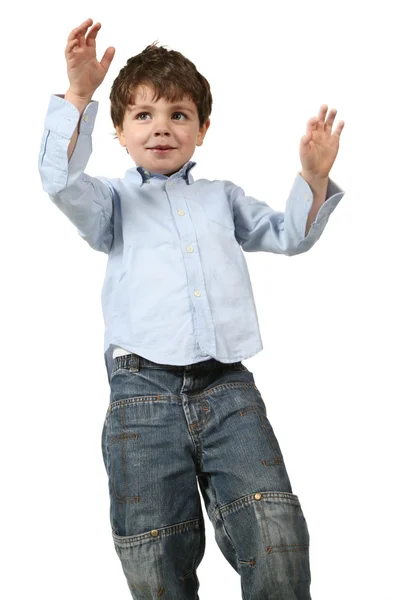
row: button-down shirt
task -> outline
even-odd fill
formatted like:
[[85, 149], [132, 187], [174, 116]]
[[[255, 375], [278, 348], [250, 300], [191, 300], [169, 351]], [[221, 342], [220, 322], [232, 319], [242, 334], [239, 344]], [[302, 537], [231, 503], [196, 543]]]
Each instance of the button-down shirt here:
[[326, 198], [306, 236], [307, 217], [313, 201], [313, 191], [300, 174], [296, 175], [284, 212], [274, 210], [265, 202], [246, 195], [241, 187], [227, 180], [193, 179], [192, 170], [197, 163], [190, 161], [170, 176], [151, 172], [139, 166], [127, 170], [123, 178], [92, 177], [84, 172], [92, 150], [91, 138], [99, 102], [91, 101], [81, 115], [77, 143], [69, 162], [67, 153], [70, 140], [80, 118], [78, 109], [60, 94], [50, 96], [39, 157], [39, 168], [43, 187], [52, 201], [76, 227], [79, 235], [94, 249], [107, 254], [108, 258], [101, 297], [104, 322], [104, 356], [109, 381], [112, 367], [114, 348], [119, 347], [161, 364], [186, 365], [213, 358], [224, 363], [237, 362], [253, 356], [263, 348], [250, 278], [244, 252], [264, 251], [292, 256], [308, 251], [321, 235], [330, 215], [344, 195], [344, 191], [329, 178]]

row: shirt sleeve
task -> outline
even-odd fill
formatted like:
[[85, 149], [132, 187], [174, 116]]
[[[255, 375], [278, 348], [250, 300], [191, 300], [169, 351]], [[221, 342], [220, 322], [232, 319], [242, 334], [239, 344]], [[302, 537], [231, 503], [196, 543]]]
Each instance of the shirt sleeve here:
[[44, 191], [48, 193], [51, 200], [68, 218], [76, 227], [80, 236], [94, 249], [108, 254], [113, 242], [113, 190], [109, 180], [105, 178], [88, 176], [84, 171], [92, 151], [92, 132], [98, 108], [98, 101], [90, 101], [81, 116], [77, 142], [69, 162], [67, 154], [69, 143], [80, 118], [79, 110], [61, 95], [51, 95], [45, 121], [39, 156], [39, 171]]
[[331, 214], [345, 193], [334, 181], [329, 178], [325, 202], [321, 206], [310, 228], [307, 236], [305, 236], [308, 215], [313, 202], [313, 193], [310, 187], [299, 172], [296, 177], [287, 201], [285, 211], [275, 211], [267, 204], [250, 196], [245, 196], [244, 190], [230, 182], [230, 199], [232, 204], [236, 239], [246, 252], [264, 251], [291, 256], [305, 252], [312, 247], [321, 235]]

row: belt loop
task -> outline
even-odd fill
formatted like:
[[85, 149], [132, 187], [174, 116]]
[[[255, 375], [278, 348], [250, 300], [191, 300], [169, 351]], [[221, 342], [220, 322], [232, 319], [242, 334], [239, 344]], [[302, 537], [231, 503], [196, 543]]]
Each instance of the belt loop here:
[[138, 372], [140, 369], [140, 356], [134, 353], [132, 353], [130, 358], [131, 360], [131, 369], [129, 369], [133, 372]]

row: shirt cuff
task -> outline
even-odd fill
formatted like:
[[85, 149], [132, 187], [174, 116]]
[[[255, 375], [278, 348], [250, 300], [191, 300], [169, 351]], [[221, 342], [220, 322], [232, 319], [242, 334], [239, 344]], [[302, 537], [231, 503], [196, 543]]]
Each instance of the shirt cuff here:
[[[67, 139], [71, 138], [80, 118], [80, 114], [77, 108], [70, 102], [64, 99], [64, 95], [60, 94], [52, 94], [50, 99], [44, 125], [45, 129]], [[82, 113], [80, 123], [79, 132], [87, 135], [91, 135], [93, 130], [98, 108], [98, 101], [91, 100]]]
[[313, 202], [313, 191], [303, 177], [298, 172], [291, 195], [292, 201], [292, 211], [294, 226], [298, 231], [299, 243], [297, 247], [297, 253], [303, 252], [312, 247], [321, 235], [327, 223], [330, 216], [346, 192], [336, 183], [329, 177], [325, 200], [318, 211], [315, 219], [311, 225], [307, 236], [305, 233], [308, 215]]

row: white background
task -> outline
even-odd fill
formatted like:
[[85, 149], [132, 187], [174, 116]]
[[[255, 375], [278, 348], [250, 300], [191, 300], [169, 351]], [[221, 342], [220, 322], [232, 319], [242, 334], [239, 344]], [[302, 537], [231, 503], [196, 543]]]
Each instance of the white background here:
[[[243, 362], [254, 374], [284, 456], [294, 493], [298, 495], [309, 526], [313, 600], [394, 600], [393, 404], [394, 400], [394, 160], [393, 24], [390, 18], [390, 2], [241, 2], [100, 2], [70, 0], [63, 3], [10, 4], [2, 17], [2, 189], [1, 426], [2, 473], [1, 518], [2, 573], [0, 594], [7, 599], [126, 599], [131, 597], [110, 533], [108, 484], [101, 453], [101, 432], [110, 395], [103, 355], [103, 324], [100, 296], [107, 256], [92, 250], [42, 190], [37, 163], [46, 110], [51, 93], [65, 93], [68, 86], [64, 49], [69, 31], [89, 17], [103, 24], [97, 39], [99, 60], [110, 44], [117, 49], [109, 73], [94, 97], [100, 104], [93, 136], [93, 153], [87, 167], [88, 174], [118, 177], [135, 164], [112, 136], [109, 99], [110, 85], [128, 59], [158, 38], [160, 44], [184, 53], [210, 82], [214, 100], [210, 127], [202, 147], [196, 150], [193, 178], [228, 179], [281, 211], [300, 167], [299, 144], [308, 120], [326, 102], [345, 122], [339, 153], [329, 176], [346, 191], [317, 244], [308, 253], [293, 257], [246, 252], [259, 315], [264, 351]], [[207, 551], [198, 570], [200, 599], [241, 599], [239, 578], [216, 546], [210, 521], [206, 518]]]

